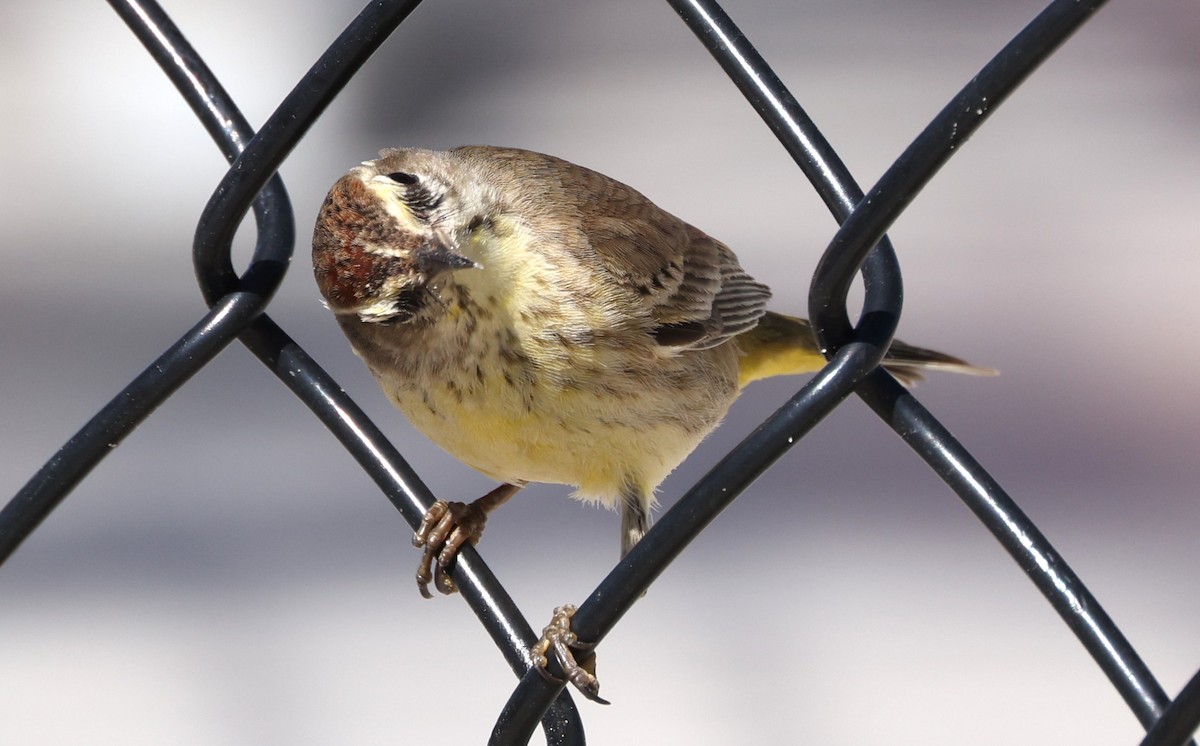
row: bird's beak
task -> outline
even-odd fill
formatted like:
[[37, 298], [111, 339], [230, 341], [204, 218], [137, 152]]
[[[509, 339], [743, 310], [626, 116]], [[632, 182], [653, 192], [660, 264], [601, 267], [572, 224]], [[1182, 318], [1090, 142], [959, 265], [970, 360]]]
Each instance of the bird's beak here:
[[435, 239], [425, 242], [413, 251], [412, 258], [417, 269], [428, 278], [433, 278], [447, 272], [463, 269], [480, 267], [477, 263], [453, 251], [442, 242]]

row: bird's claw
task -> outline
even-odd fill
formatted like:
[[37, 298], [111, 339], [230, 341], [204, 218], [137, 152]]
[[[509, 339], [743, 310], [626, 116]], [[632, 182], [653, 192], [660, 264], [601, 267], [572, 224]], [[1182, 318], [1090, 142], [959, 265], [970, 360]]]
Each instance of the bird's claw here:
[[433, 598], [428, 588], [431, 581], [440, 594], [448, 595], [457, 592], [457, 587], [447, 572], [453, 565], [462, 546], [468, 542], [475, 544], [482, 535], [487, 516], [486, 512], [473, 503], [449, 502], [439, 500], [430, 507], [413, 537], [413, 545], [424, 550], [416, 575], [416, 581], [423, 598]]
[[[579, 642], [577, 636], [571, 629], [571, 619], [576, 611], [575, 605], [568, 604], [555, 608], [550, 623], [543, 630], [541, 638], [530, 648], [531, 662], [541, 675], [553, 681], [561, 681], [547, 671], [548, 660], [547, 654], [551, 652], [562, 669], [567, 681], [574, 685], [587, 699], [606, 705], [610, 703], [599, 696], [599, 682], [595, 674], [595, 657], [591, 645]], [[580, 659], [576, 658], [576, 651], [581, 654]]]

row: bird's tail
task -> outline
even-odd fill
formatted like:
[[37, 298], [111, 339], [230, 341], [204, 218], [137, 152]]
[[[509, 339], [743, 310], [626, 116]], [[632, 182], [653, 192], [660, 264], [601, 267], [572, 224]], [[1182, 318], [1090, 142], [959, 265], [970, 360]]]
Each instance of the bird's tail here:
[[[780, 375], [794, 375], [815, 372], [825, 365], [826, 360], [817, 347], [810, 324], [807, 320], [767, 311], [759, 320], [757, 326], [735, 338], [740, 348], [739, 383], [741, 387], [760, 379]], [[994, 369], [972, 365], [956, 357], [894, 340], [883, 362], [884, 367], [907, 387], [923, 379], [923, 371], [937, 370], [974, 375], [995, 375], [999, 372]]]

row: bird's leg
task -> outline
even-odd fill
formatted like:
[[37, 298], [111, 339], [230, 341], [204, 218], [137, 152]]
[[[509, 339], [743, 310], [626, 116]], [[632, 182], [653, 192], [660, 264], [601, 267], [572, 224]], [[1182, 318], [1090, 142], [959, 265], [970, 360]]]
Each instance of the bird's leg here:
[[[543, 676], [550, 677], [546, 670], [548, 654], [552, 653], [569, 681], [587, 698], [605, 704], [609, 703], [598, 696], [599, 683], [595, 675], [594, 643], [580, 642], [571, 628], [571, 619], [577, 608], [569, 604], [556, 608], [549, 625], [543, 629], [542, 637], [531, 647], [530, 654], [533, 664]], [[622, 558], [636, 545], [650, 528], [651, 520], [648, 508], [651, 501], [644, 497], [640, 488], [628, 482], [621, 493], [621, 554]]]
[[449, 595], [456, 592], [457, 588], [448, 573], [464, 543], [476, 544], [482, 535], [489, 514], [505, 502], [520, 489], [521, 485], [503, 484], [471, 503], [436, 501], [426, 513], [421, 525], [413, 535], [413, 545], [424, 550], [416, 576], [418, 588], [425, 598], [433, 598], [428, 588], [431, 580], [440, 593]]
[[[552, 651], [555, 658], [560, 664], [567, 679], [587, 698], [601, 704], [610, 704], [599, 696], [599, 682], [595, 675], [595, 656], [591, 652], [591, 646], [579, 642], [570, 625], [570, 621], [576, 610], [575, 606], [568, 604], [555, 608], [549, 625], [543, 629], [542, 636], [531, 648], [530, 655], [533, 665], [543, 676], [553, 679], [546, 669], [548, 664], [547, 653]], [[576, 652], [587, 653], [577, 659]]]
[[651, 525], [651, 518], [649, 512], [649, 506], [650, 500], [643, 497], [640, 489], [632, 485], [627, 485], [621, 496], [621, 558], [625, 557], [628, 553], [641, 539], [649, 529]]

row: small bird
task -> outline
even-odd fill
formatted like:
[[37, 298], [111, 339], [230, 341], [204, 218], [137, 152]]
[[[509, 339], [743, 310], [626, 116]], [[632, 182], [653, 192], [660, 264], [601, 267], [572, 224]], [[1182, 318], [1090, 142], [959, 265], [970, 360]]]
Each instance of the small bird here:
[[[413, 538], [423, 551], [416, 582], [427, 598], [431, 581], [442, 594], [455, 592], [447, 572], [464, 542], [478, 542], [488, 515], [530, 481], [575, 486], [575, 497], [619, 510], [622, 557], [649, 530], [656, 486], [718, 425], [744, 386], [764, 377], [818, 371], [825, 363], [807, 321], [765, 310], [771, 290], [750, 276], [727, 246], [658, 207], [634, 189], [594, 171], [551, 156], [515, 149], [470, 145], [445, 151], [390, 149], [352, 169], [334, 184], [319, 212], [312, 245], [317, 285], [343, 331], [390, 399], [419, 431], [457, 458], [501, 484], [472, 503], [436, 502]], [[918, 380], [925, 368], [979, 374], [993, 373], [951, 356], [895, 341], [883, 365], [906, 384]], [[569, 634], [570, 607], [559, 608], [532, 656], [544, 666], [544, 654]], [[590, 697], [599, 689], [592, 673], [563, 659], [569, 678]]]

